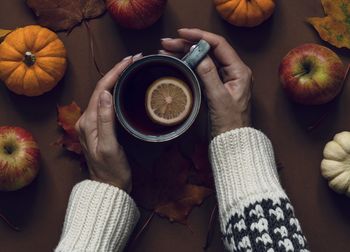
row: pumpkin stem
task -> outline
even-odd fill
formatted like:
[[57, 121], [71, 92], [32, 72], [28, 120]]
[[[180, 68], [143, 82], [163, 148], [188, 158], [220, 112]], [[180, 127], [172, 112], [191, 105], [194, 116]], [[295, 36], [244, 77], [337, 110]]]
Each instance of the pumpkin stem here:
[[35, 64], [36, 60], [36, 58], [34, 54], [29, 51], [27, 52], [26, 52], [24, 56], [24, 60], [23, 60], [25, 64], [29, 67]]

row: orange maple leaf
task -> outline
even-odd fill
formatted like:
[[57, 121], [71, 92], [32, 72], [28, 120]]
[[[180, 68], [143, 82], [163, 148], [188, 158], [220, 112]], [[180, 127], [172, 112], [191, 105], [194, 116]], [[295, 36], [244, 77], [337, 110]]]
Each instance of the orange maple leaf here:
[[81, 146], [78, 135], [75, 129], [75, 124], [79, 119], [82, 113], [80, 108], [74, 101], [70, 104], [65, 106], [58, 106], [58, 119], [57, 121], [59, 126], [61, 126], [64, 131], [62, 137], [55, 142], [55, 145], [62, 146], [67, 150], [75, 153], [80, 155], [82, 152]]

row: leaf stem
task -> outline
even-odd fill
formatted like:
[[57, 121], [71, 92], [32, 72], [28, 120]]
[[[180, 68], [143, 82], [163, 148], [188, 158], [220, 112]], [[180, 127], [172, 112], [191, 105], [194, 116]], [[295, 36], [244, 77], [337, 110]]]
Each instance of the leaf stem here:
[[218, 206], [216, 203], [213, 209], [212, 209], [208, 225], [208, 229], [207, 234], [206, 241], [204, 246], [203, 249], [206, 250], [210, 247], [210, 244], [212, 240], [213, 236], [213, 232], [214, 222], [215, 218], [214, 218], [218, 208]]
[[132, 247], [144, 231], [151, 221], [155, 215], [155, 211], [153, 211], [149, 217], [147, 219], [140, 229], [135, 236], [131, 243], [131, 247]]
[[20, 228], [12, 224], [5, 216], [0, 213], [0, 219], [1, 219], [12, 229], [17, 232], [20, 232], [21, 230]]
[[104, 75], [104, 74], [101, 70], [97, 62], [95, 52], [95, 47], [94, 43], [93, 34], [91, 29], [88, 23], [88, 21], [84, 20], [84, 22], [83, 22], [87, 30], [89, 38], [90, 45], [90, 49], [93, 60], [94, 66], [95, 64], [96, 69], [101, 76], [102, 78]]

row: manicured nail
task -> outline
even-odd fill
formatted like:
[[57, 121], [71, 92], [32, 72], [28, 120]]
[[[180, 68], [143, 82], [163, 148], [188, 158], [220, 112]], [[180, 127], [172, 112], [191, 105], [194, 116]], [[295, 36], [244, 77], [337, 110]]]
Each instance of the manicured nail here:
[[130, 60], [132, 57], [133, 56], [129, 56], [125, 57], [122, 61]]
[[133, 58], [138, 57], [144, 56], [143, 55], [142, 51], [141, 53], [139, 53], [133, 56]]
[[162, 38], [161, 41], [165, 41], [170, 40], [173, 38]]
[[143, 57], [143, 53], [141, 53], [143, 52], [139, 53], [133, 56], [133, 61], [135, 61]]
[[101, 107], [105, 107], [106, 108], [111, 107], [112, 103], [112, 98], [111, 94], [107, 91], [103, 91], [100, 95], [100, 102], [99, 102]]

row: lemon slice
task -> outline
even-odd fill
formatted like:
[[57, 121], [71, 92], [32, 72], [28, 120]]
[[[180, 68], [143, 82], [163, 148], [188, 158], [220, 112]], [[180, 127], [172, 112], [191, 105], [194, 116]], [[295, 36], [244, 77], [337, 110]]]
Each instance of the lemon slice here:
[[147, 90], [145, 99], [146, 103], [146, 110], [148, 115], [152, 121], [158, 124], [166, 126], [171, 126], [176, 125], [184, 121], [189, 115], [192, 109], [193, 100], [192, 93], [187, 84], [183, 82], [183, 81], [173, 77], [165, 77], [155, 81]]

